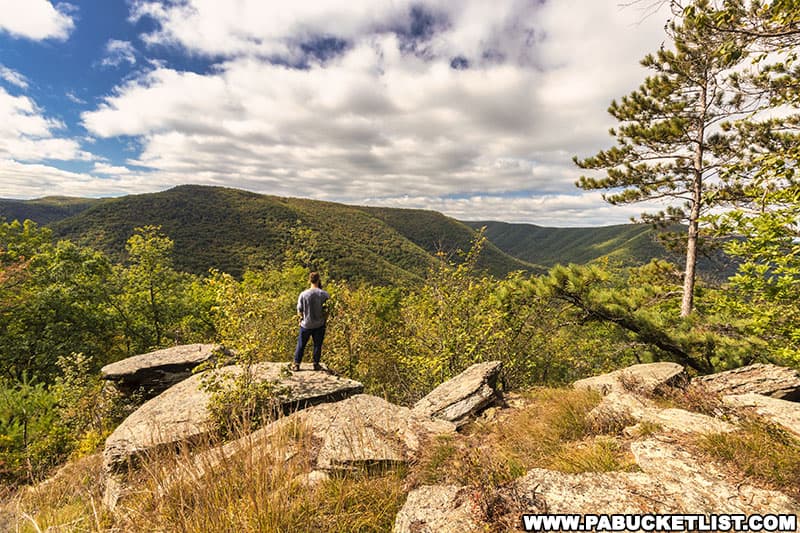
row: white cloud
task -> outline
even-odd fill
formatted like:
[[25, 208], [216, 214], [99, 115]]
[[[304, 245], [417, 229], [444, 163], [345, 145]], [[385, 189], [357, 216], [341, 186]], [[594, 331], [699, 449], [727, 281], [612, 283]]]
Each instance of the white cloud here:
[[367, 199], [369, 205], [397, 208], [430, 209], [438, 211], [457, 219], [468, 221], [488, 221], [495, 220], [516, 223], [531, 223], [544, 226], [581, 227], [608, 225], [630, 222], [632, 218], [637, 219], [643, 210], [657, 211], [664, 208], [657, 203], [622, 206], [612, 206], [602, 200], [600, 193], [593, 191], [574, 194], [555, 194], [515, 197], [484, 195], [477, 195], [460, 198], [403, 197]]
[[105, 51], [105, 57], [101, 60], [101, 65], [107, 67], [116, 67], [124, 63], [131, 65], [136, 64], [136, 51], [131, 42], [113, 39], [106, 42]]
[[81, 150], [78, 142], [72, 139], [56, 136], [55, 132], [65, 127], [60, 121], [46, 117], [31, 99], [25, 96], [12, 96], [4, 88], [0, 87], [0, 158], [12, 158], [18, 161], [41, 161], [46, 159], [65, 160], [91, 160], [91, 155]]
[[125, 176], [131, 174], [131, 170], [124, 166], [117, 166], [111, 165], [107, 163], [95, 162], [92, 173], [99, 174], [109, 176]]
[[38, 163], [24, 163], [0, 156], [0, 197], [7, 198], [34, 198], [52, 195], [66, 195], [92, 197], [109, 196], [118, 196], [123, 194], [140, 192], [149, 185], [140, 177], [118, 177], [98, 178], [93, 175], [67, 171], [49, 165]]
[[0, 31], [5, 31], [13, 36], [36, 40], [52, 39], [61, 40], [66, 40], [74, 26], [74, 22], [69, 13], [73, 10], [73, 6], [66, 4], [60, 4], [55, 7], [49, 0], [0, 0]]
[[24, 75], [1, 64], [0, 65], [0, 78], [13, 85], [24, 90], [29, 87], [29, 81]]

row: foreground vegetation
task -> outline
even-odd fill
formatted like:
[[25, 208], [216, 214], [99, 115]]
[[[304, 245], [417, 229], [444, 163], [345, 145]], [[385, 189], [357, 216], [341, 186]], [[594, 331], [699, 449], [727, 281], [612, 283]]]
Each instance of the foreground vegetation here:
[[[470, 497], [496, 532], [515, 529], [521, 512], [520, 503], [508, 495], [507, 486], [535, 467], [570, 473], [639, 471], [629, 447], [633, 439], [658, 434], [662, 429], [655, 424], [638, 424], [638, 436], [623, 435], [624, 420], [599, 422], [586, 415], [599, 403], [599, 395], [590, 391], [538, 387], [522, 393], [507, 396], [514, 409], [490, 411], [455, 435], [441, 436], [426, 445], [419, 460], [409, 465], [366, 471], [355, 470], [315, 482], [310, 480], [313, 440], [302, 424], [288, 425], [271, 438], [268, 449], [246, 444], [237, 454], [219, 461], [198, 461], [187, 449], [177, 455], [157, 452], [146, 459], [123, 506], [111, 513], [101, 505], [103, 476], [100, 453], [70, 463], [48, 482], [20, 492], [0, 507], [0, 527], [22, 533], [55, 530], [96, 532], [107, 531], [283, 531], [312, 530], [324, 532], [360, 531], [367, 532], [389, 531], [408, 491], [429, 484], [451, 484], [470, 487]], [[700, 460], [707, 460], [754, 485], [779, 490], [800, 498], [800, 441], [761, 420], [747, 420], [739, 431], [727, 434], [670, 436], [670, 443], [677, 439]], [[720, 401], [701, 388], [660, 400], [667, 403], [699, 409]], [[220, 442], [212, 437], [203, 447], [216, 446]]]

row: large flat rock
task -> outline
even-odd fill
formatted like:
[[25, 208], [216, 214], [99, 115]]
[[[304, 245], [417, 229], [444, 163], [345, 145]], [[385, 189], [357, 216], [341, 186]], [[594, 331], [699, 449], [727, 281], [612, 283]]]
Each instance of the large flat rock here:
[[688, 376], [681, 365], [670, 362], [658, 362], [656, 363], [639, 364], [605, 374], [584, 379], [574, 382], [573, 387], [579, 389], [595, 390], [604, 395], [613, 392], [639, 392], [645, 394], [658, 393], [666, 387], [680, 386], [688, 382]]
[[[196, 480], [205, 476], [207, 472], [220, 468], [230, 460], [242, 456], [254, 461], [258, 457], [274, 457], [280, 462], [289, 448], [291, 455], [301, 452], [309, 454], [308, 460], [316, 477], [322, 472], [329, 473], [352, 471], [379, 471], [396, 467], [414, 460], [428, 441], [438, 434], [453, 434], [456, 428], [452, 423], [418, 415], [408, 408], [395, 405], [375, 396], [359, 394], [338, 402], [316, 405], [281, 418], [246, 436], [193, 456], [192, 468], [181, 468], [161, 486], [164, 491], [176, 482], [189, 479]], [[292, 439], [287, 440], [287, 435], [298, 436], [303, 445]]]
[[194, 368], [212, 358], [214, 354], [224, 350], [221, 346], [214, 344], [192, 344], [173, 347], [131, 357], [104, 366], [101, 370], [102, 378], [113, 382], [117, 389], [126, 394], [130, 394], [137, 391], [149, 398], [159, 394], [174, 385], [190, 377]]
[[[230, 457], [244, 450], [269, 450], [275, 437], [289, 426], [302, 427], [315, 444], [313, 462], [317, 470], [349, 470], [354, 468], [391, 467], [412, 460], [420, 451], [426, 440], [438, 434], [454, 433], [456, 427], [450, 422], [431, 419], [417, 414], [408, 408], [395, 405], [380, 398], [365, 394], [359, 394], [339, 402], [317, 405], [282, 418], [243, 438], [225, 445], [220, 449], [208, 453]], [[200, 463], [208, 460], [204, 457]]]
[[794, 514], [800, 511], [800, 503], [778, 491], [763, 489], [750, 484], [742, 474], [733, 478], [731, 473], [721, 469], [714, 463], [692, 454], [678, 445], [668, 441], [652, 438], [630, 444], [637, 465], [648, 475], [665, 495], [665, 501], [673, 501], [680, 512], [691, 512], [704, 514], [723, 513], [738, 514], [771, 513]]
[[759, 394], [789, 401], [800, 402], [800, 373], [796, 370], [769, 364], [755, 364], [723, 372], [699, 377], [695, 380], [704, 384], [709, 391], [722, 395], [734, 395], [752, 393]]
[[723, 396], [723, 403], [729, 406], [737, 408], [748, 408], [769, 421], [782, 427], [800, 438], [800, 403], [788, 401], [758, 394], [749, 393], [747, 394]]
[[536, 468], [514, 483], [515, 497], [524, 503], [524, 512], [533, 513], [626, 514], [658, 513], [710, 514], [721, 513], [741, 514], [768, 513], [796, 514], [800, 508], [800, 504], [785, 494], [752, 486], [744, 478], [732, 478], [730, 474], [666, 441], [650, 439], [631, 444], [631, 450], [642, 472], [612, 472], [569, 474]]
[[653, 363], [633, 366], [606, 374], [580, 380], [574, 383], [575, 388], [597, 391], [603, 394], [600, 404], [590, 411], [588, 418], [599, 428], [611, 428], [621, 425], [648, 422], [660, 426], [663, 430], [673, 433], [695, 433], [702, 434], [721, 433], [733, 431], [736, 427], [726, 422], [709, 416], [680, 409], [659, 407], [649, 395], [655, 392], [664, 392], [668, 387], [685, 385], [688, 379], [682, 366], [673, 363]]
[[646, 409], [638, 420], [642, 422], [647, 422], [659, 425], [666, 430], [676, 433], [695, 434], [703, 434], [728, 433], [737, 430], [736, 426], [720, 419], [699, 413], [692, 412], [676, 408], [667, 408], [663, 409]]
[[415, 413], [422, 415], [452, 422], [459, 426], [463, 425], [473, 416], [496, 401], [499, 397], [496, 387], [498, 376], [502, 367], [502, 361], [491, 361], [483, 363], [474, 364], [457, 376], [441, 384], [414, 405], [413, 409]]
[[[124, 421], [107, 439], [104, 452], [104, 461], [107, 471], [117, 471], [126, 469], [129, 459], [154, 449], [184, 443], [192, 443], [212, 431], [207, 407], [210, 396], [201, 386], [201, 382], [213, 372], [217, 376], [232, 376], [242, 372], [240, 367], [233, 366], [198, 374], [181, 382], [144, 404]], [[287, 363], [259, 363], [253, 367], [254, 378], [260, 381], [275, 381], [284, 392], [277, 399], [279, 409], [288, 412], [324, 402], [337, 401], [364, 391], [361, 383], [322, 372], [304, 371], [287, 373]]]

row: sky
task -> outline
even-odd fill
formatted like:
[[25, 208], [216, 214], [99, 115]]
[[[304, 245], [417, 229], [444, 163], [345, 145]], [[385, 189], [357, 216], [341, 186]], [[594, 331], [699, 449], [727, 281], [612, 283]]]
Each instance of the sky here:
[[607, 131], [615, 122], [606, 112], [609, 103], [635, 89], [648, 74], [638, 61], [663, 44], [666, 13], [647, 11], [647, 2], [625, 7], [615, 0], [321, 0], [292, 2], [260, 0], [97, 0], [58, 2], [46, 0], [0, 0], [0, 198], [33, 198], [51, 195], [100, 197], [160, 191], [185, 183], [231, 187], [267, 194], [318, 199], [361, 205], [433, 209], [463, 220], [498, 220], [556, 226], [593, 226], [627, 222], [648, 206], [610, 206], [597, 191], [584, 191], [573, 185], [581, 174], [571, 157], [585, 157], [614, 144]]

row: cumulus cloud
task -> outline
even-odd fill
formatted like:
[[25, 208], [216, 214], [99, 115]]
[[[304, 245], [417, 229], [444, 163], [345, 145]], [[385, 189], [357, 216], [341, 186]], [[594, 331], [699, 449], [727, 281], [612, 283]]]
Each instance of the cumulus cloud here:
[[8, 93], [4, 88], [0, 87], [0, 157], [32, 162], [48, 159], [61, 160], [91, 160], [91, 155], [81, 150], [78, 142], [69, 138], [56, 136], [56, 132], [65, 126], [60, 121], [46, 117], [31, 99], [25, 96], [15, 96]]
[[111, 165], [107, 163], [95, 162], [93, 168], [93, 173], [98, 174], [110, 176], [126, 176], [131, 174], [131, 170], [124, 166], [117, 166]]
[[131, 65], [136, 64], [136, 51], [131, 42], [113, 39], [106, 42], [105, 51], [105, 55], [100, 64], [105, 67], [117, 67], [124, 63]]
[[500, 61], [530, 64], [535, 53], [531, 46], [540, 36], [533, 24], [541, 2], [529, 0], [504, 0], [488, 3], [482, 0], [465, 0], [461, 2], [442, 0], [353, 0], [346, 2], [331, 0], [291, 3], [256, 0], [234, 0], [224, 3], [202, 0], [168, 3], [155, 0], [135, 0], [131, 12], [132, 21], [148, 17], [159, 23], [159, 29], [145, 36], [145, 40], [152, 44], [168, 44], [181, 46], [195, 53], [226, 56], [243, 55], [275, 56], [296, 60], [304, 54], [314, 54], [318, 45], [335, 45], [340, 49], [368, 34], [392, 32], [401, 38], [404, 49], [426, 55], [442, 56], [461, 65]]
[[1, 78], [12, 85], [24, 90], [29, 87], [29, 81], [24, 75], [1, 64], [0, 65], [0, 78]]
[[120, 177], [106, 177], [99, 179], [96, 175], [67, 171], [44, 163], [25, 163], [6, 158], [0, 155], [0, 197], [27, 198], [34, 198], [57, 194], [64, 194], [89, 197], [112, 196], [140, 192], [149, 185], [144, 178], [136, 176]]
[[477, 195], [455, 198], [442, 198], [401, 196], [392, 198], [366, 199], [369, 205], [397, 208], [430, 209], [438, 211], [458, 219], [468, 221], [490, 221], [495, 220], [516, 223], [530, 223], [546, 226], [577, 227], [587, 227], [629, 222], [631, 218], [636, 219], [644, 210], [657, 211], [663, 209], [663, 205], [656, 203], [621, 206], [612, 206], [602, 200], [601, 193], [594, 191], [571, 194], [554, 194], [520, 197]]
[[58, 4], [55, 8], [49, 0], [0, 0], [0, 31], [5, 31], [15, 37], [20, 37], [32, 40], [43, 40], [47, 39], [66, 40], [74, 27], [74, 20], [70, 14], [75, 8], [69, 4]]

